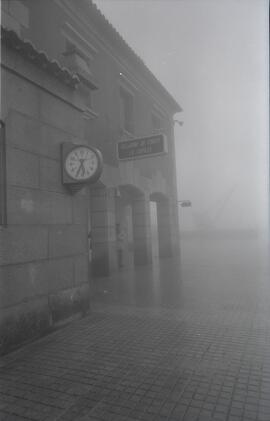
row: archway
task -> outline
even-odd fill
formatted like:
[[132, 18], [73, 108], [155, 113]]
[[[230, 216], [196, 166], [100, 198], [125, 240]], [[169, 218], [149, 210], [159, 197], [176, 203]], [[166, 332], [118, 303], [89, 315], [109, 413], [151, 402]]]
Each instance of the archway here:
[[89, 254], [92, 276], [97, 277], [110, 275], [114, 270], [118, 270], [124, 267], [129, 267], [151, 263], [150, 227], [150, 221], [149, 198], [145, 196], [143, 191], [131, 184], [121, 185], [118, 187], [106, 187], [103, 183], [98, 183], [90, 189], [89, 224], [89, 244], [91, 247]]
[[115, 203], [116, 189], [112, 187], [108, 188], [103, 183], [99, 182], [90, 188], [88, 222], [90, 237], [89, 243], [91, 246], [90, 254], [91, 258], [91, 270], [93, 277], [106, 276], [116, 269], [117, 265], [115, 249], [116, 236], [115, 233]]
[[159, 258], [168, 257], [172, 256], [171, 222], [170, 224], [171, 219], [170, 210], [169, 199], [163, 193], [155, 192], [150, 195], [151, 222], [152, 254], [158, 256]]
[[150, 216], [148, 202], [143, 191], [131, 184], [127, 184], [119, 186], [116, 202], [116, 229], [118, 253], [118, 267], [130, 267], [149, 263], [151, 261], [150, 252]]

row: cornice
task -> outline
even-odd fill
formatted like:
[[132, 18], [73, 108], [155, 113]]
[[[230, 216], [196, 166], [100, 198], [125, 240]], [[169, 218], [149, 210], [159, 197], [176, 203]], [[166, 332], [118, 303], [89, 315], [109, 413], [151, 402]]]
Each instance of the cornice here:
[[7, 47], [12, 49], [25, 58], [44, 71], [53, 76], [65, 84], [73, 89], [77, 87], [80, 83], [80, 79], [77, 75], [73, 74], [67, 69], [63, 67], [55, 60], [50, 60], [45, 52], [39, 50], [29, 41], [24, 40], [17, 35], [15, 31], [5, 28], [1, 25], [1, 42], [5, 44]]
[[[166, 103], [173, 113], [182, 111], [181, 107], [148, 68], [143, 61], [132, 49], [121, 36], [113, 26], [106, 18], [97, 7], [92, 0], [83, 0], [75, 3], [70, 0], [54, 0], [60, 7], [64, 8], [65, 12], [74, 20], [76, 21], [79, 26], [83, 25], [84, 31], [94, 38], [101, 48], [109, 54], [113, 60], [117, 62], [123, 74], [130, 80], [136, 81], [136, 85], [143, 91], [147, 93], [160, 108], [163, 109], [163, 113], [169, 114], [167, 109], [160, 102]], [[119, 49], [126, 58], [126, 60], [115, 56], [115, 47]], [[136, 75], [131, 71], [135, 63], [136, 67]], [[153, 89], [149, 89], [149, 82], [152, 83]], [[158, 100], [161, 95], [164, 101]], [[101, 34], [99, 29], [103, 29], [103, 33]], [[92, 24], [90, 27], [89, 18]], [[80, 9], [78, 13], [78, 6]]]

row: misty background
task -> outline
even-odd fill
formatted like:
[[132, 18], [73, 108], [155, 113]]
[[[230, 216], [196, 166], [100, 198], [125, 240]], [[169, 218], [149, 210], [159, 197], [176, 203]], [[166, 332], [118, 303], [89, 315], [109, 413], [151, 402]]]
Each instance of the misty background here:
[[215, 230], [252, 230], [266, 236], [268, 231], [268, 155], [268, 19], [268, 2], [263, 0], [94, 0], [98, 7], [159, 80], [181, 105], [184, 111], [174, 117], [184, 122], [183, 126], [175, 125], [176, 156], [179, 200], [192, 200], [192, 208], [179, 208], [180, 231]]

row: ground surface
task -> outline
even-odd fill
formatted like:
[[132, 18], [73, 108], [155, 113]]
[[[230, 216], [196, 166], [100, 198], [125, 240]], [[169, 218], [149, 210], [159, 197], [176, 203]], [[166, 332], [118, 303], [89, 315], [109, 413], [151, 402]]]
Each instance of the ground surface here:
[[245, 240], [241, 244], [234, 241], [187, 240], [182, 248], [182, 266], [179, 260], [168, 260], [152, 268], [141, 268], [134, 272], [124, 272], [108, 280], [100, 280], [96, 287], [96, 294], [91, 314], [44, 338], [4, 357], [0, 367], [0, 420], [14, 420], [144, 421], [217, 420], [232, 421], [243, 420], [270, 421], [270, 306], [267, 269], [261, 258], [260, 249], [257, 243]]

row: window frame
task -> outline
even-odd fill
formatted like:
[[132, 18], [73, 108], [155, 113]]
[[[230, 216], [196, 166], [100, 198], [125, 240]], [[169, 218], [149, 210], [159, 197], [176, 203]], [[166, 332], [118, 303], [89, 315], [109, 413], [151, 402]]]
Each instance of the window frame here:
[[[155, 133], [159, 133], [163, 131], [164, 130], [163, 125], [163, 116], [161, 116], [158, 112], [154, 111], [152, 111], [151, 116], [151, 120], [152, 132]], [[157, 126], [154, 122], [159, 122], [158, 127]]]
[[[132, 135], [134, 135], [135, 129], [135, 125], [134, 123], [135, 119], [134, 94], [128, 89], [121, 84], [119, 87], [119, 100], [120, 106], [119, 110], [120, 116], [120, 125], [123, 132]], [[127, 107], [123, 106], [125, 98], [130, 102]], [[128, 109], [130, 106], [130, 118], [126, 118]]]

